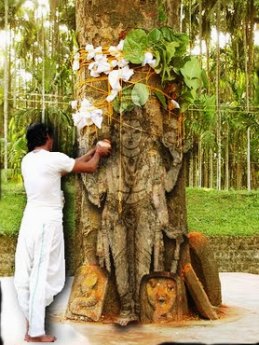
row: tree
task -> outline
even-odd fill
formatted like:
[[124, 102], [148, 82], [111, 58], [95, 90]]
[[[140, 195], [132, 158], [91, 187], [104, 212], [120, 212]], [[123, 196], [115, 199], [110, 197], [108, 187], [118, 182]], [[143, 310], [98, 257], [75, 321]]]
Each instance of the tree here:
[[[218, 318], [210, 303], [220, 305], [220, 292], [218, 276], [212, 261], [196, 268], [198, 273], [194, 273], [188, 241], [192, 242], [193, 256], [200, 256], [194, 243], [205, 243], [197, 233], [189, 239], [187, 232], [183, 147], [183, 117], [181, 112], [188, 108], [187, 100], [192, 102], [200, 86], [201, 71], [197, 60], [182, 55], [188, 43], [186, 36], [177, 34], [170, 28], [161, 28], [161, 6], [167, 14], [167, 4], [172, 5], [169, 1], [158, 6], [155, 2], [140, 1], [136, 2], [101, 0], [90, 2], [78, 0], [76, 6], [78, 40], [80, 48], [74, 63], [75, 69], [79, 68], [78, 79], [78, 110], [74, 118], [79, 127], [79, 151], [84, 154], [98, 139], [109, 137], [113, 144], [113, 153], [93, 176], [82, 174], [80, 180], [80, 194], [77, 205], [80, 221], [77, 238], [79, 257], [79, 264], [68, 307], [68, 317], [98, 320], [103, 312], [115, 314], [115, 321], [122, 325], [139, 318], [143, 321], [161, 321], [163, 316], [181, 319], [182, 315], [191, 310], [181, 275], [185, 276], [187, 286], [201, 315], [211, 319]], [[170, 299], [161, 308], [156, 296], [161, 282], [170, 293]], [[206, 266], [213, 270], [214, 291], [203, 270]], [[93, 122], [98, 127], [81, 125], [81, 121]], [[170, 21], [177, 30], [179, 18]], [[118, 44], [119, 38], [125, 38], [123, 49]], [[203, 276], [204, 289], [196, 275]], [[174, 8], [179, 9], [179, 1], [174, 0]], [[144, 60], [148, 51], [149, 63], [145, 65]], [[108, 81], [100, 69], [109, 73]], [[115, 68], [111, 60], [116, 55]], [[134, 74], [130, 81], [127, 73]], [[156, 58], [154, 65], [151, 50]], [[101, 114], [104, 118], [101, 126]], [[122, 54], [129, 62], [123, 60]]]
[[9, 16], [8, 12], [8, 0], [5, 0], [5, 31], [6, 37], [5, 52], [4, 83], [4, 168], [7, 169], [8, 167], [8, 101], [9, 81], [9, 53], [7, 36], [9, 33], [9, 25], [8, 20]]

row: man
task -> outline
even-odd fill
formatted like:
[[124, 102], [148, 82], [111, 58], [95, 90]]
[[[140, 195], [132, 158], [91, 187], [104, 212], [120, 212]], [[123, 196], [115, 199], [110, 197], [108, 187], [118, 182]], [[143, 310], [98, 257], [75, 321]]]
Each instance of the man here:
[[78, 173], [91, 173], [96, 170], [101, 157], [109, 154], [111, 147], [108, 139], [98, 143], [97, 146], [81, 157], [76, 159], [71, 158], [61, 152], [52, 152], [53, 142], [53, 133], [51, 128], [42, 123], [36, 123], [29, 126], [26, 134], [28, 153], [22, 160], [22, 172], [27, 199], [27, 203], [24, 213], [19, 234], [16, 252], [14, 282], [21, 308], [26, 318], [27, 330], [25, 336], [26, 342], [54, 342], [56, 338], [45, 334], [45, 308], [52, 302], [55, 295], [63, 289], [65, 278], [64, 242], [63, 237], [62, 219], [63, 193], [61, 189], [61, 176], [71, 172]]

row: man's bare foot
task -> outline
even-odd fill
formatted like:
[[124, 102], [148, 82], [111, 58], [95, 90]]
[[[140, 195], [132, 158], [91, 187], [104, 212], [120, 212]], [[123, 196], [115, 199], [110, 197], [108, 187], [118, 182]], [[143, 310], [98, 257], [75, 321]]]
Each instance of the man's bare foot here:
[[138, 317], [134, 312], [128, 311], [122, 311], [118, 317], [115, 321], [115, 323], [119, 325], [124, 327], [128, 325], [131, 321], [132, 322], [138, 321]]
[[25, 337], [25, 341], [30, 342], [55, 342], [56, 338], [56, 337], [48, 335], [44, 335], [36, 337], [32, 337], [28, 335]]

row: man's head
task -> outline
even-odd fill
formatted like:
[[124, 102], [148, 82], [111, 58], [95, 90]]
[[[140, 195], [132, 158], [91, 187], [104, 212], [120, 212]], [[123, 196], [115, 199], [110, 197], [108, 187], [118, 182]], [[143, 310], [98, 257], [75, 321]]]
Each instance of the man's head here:
[[53, 141], [53, 131], [51, 127], [43, 123], [32, 123], [27, 129], [26, 137], [28, 150], [29, 152], [33, 150], [37, 147], [43, 146], [43, 145], [47, 144], [47, 149], [51, 150], [52, 149]]

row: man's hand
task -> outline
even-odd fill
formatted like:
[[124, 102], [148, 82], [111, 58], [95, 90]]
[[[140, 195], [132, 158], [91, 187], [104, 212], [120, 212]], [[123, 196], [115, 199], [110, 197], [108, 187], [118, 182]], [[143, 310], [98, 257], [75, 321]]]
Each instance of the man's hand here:
[[99, 141], [97, 142], [96, 147], [96, 152], [97, 152], [102, 156], [106, 156], [110, 154], [111, 150], [111, 144], [109, 140], [107, 139], [103, 139], [105, 140]]

